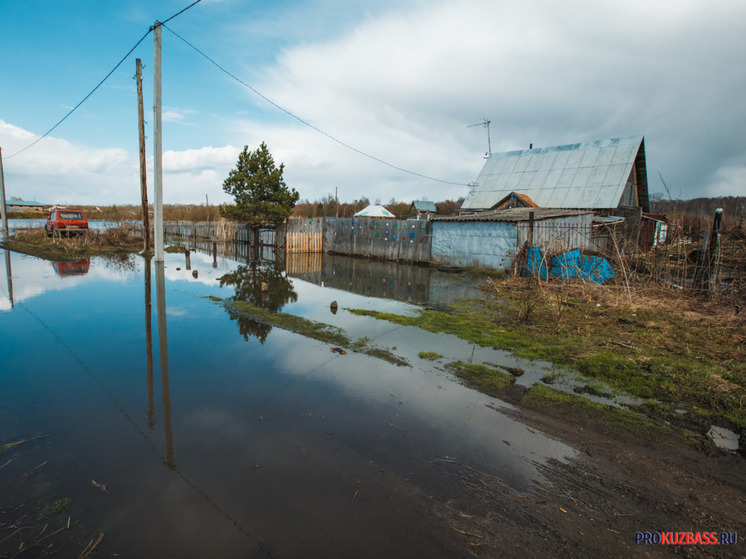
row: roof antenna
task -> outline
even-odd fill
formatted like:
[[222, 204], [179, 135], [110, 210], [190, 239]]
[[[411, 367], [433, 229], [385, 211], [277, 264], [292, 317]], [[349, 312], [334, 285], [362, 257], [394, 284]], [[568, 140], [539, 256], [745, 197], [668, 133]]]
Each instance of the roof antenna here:
[[488, 150], [485, 154], [484, 159], [488, 158], [491, 154], [491, 146], [490, 131], [489, 126], [491, 122], [488, 118], [483, 118], [483, 122], [470, 125], [466, 126], [470, 128], [478, 126], [482, 126], [487, 129], [488, 145]]

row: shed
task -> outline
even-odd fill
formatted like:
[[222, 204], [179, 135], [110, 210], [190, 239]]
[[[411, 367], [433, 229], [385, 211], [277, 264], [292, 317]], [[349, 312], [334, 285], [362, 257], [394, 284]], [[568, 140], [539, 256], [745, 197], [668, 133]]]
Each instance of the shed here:
[[411, 203], [410, 208], [410, 215], [418, 219], [423, 219], [421, 218], [429, 219], [431, 215], [437, 214], [437, 208], [434, 202], [430, 201], [415, 200]]
[[354, 217], [378, 217], [395, 218], [394, 214], [389, 211], [384, 207], [379, 205], [370, 205], [362, 210], [354, 214]]
[[593, 211], [537, 208], [514, 208], [504, 210], [467, 214], [451, 217], [433, 217], [432, 245], [431, 256], [433, 261], [449, 266], [472, 267], [500, 270], [510, 270], [520, 249], [527, 241], [548, 253], [559, 253], [571, 249], [594, 250]]
[[489, 156], [474, 185], [461, 207], [461, 211], [485, 211], [497, 208], [514, 194], [526, 196], [539, 207], [561, 209], [589, 209], [601, 213], [616, 213], [617, 208], [639, 208], [643, 211], [649, 211], [649, 207], [645, 154], [644, 137], [640, 135], [623, 138], [617, 138], [565, 145], [495, 153]]
[[9, 211], [36, 211], [43, 212], [47, 207], [47, 205], [43, 203], [34, 201], [28, 201], [11, 199], [6, 201], [6, 205]]

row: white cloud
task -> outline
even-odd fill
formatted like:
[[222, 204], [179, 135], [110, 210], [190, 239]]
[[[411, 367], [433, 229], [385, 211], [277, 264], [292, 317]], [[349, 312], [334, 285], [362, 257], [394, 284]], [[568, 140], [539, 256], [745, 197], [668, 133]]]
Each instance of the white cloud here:
[[[338, 189], [342, 201], [367, 196], [372, 199], [455, 198], [468, 192], [465, 184], [477, 177], [487, 145], [486, 130], [468, 126], [489, 117], [492, 151], [570, 143], [643, 133], [646, 137], [649, 183], [655, 186], [659, 171], [683, 198], [739, 191], [740, 163], [746, 156], [746, 138], [741, 130], [746, 108], [739, 98], [746, 87], [746, 3], [734, 0], [709, 3], [693, 0], [610, 0], [606, 2], [537, 0], [510, 3], [481, 0], [350, 3], [345, 10], [329, 0], [310, 0], [290, 7], [276, 6], [248, 16], [241, 3], [222, 2], [205, 12], [205, 25], [212, 25], [207, 54], [281, 106], [354, 149], [350, 150], [280, 111], [203, 62], [194, 65], [189, 49], [178, 51], [179, 61], [190, 72], [172, 73], [167, 86], [174, 105], [165, 108], [166, 146], [185, 148], [164, 152], [164, 197], [167, 202], [227, 201], [221, 187], [243, 144], [255, 149], [264, 140], [278, 163], [286, 164], [285, 181], [311, 201]], [[9, 191], [17, 187], [43, 200], [64, 201], [65, 197], [98, 203], [136, 203], [139, 199], [137, 148], [87, 146], [50, 137], [5, 164]], [[19, 127], [0, 120], [0, 142], [6, 155], [24, 147], [35, 137]], [[392, 168], [373, 159], [445, 182], [438, 182]], [[219, 94], [205, 102], [198, 84]]]

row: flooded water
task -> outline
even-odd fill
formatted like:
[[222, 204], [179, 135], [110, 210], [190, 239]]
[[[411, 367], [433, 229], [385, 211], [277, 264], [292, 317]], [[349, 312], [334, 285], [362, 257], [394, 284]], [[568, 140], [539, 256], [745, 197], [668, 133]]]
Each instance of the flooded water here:
[[[6, 273], [0, 289], [0, 446], [13, 443], [0, 458], [0, 510], [7, 512], [20, 503], [37, 508], [69, 498], [60, 522], [70, 518], [81, 545], [68, 555], [77, 557], [88, 540], [103, 533], [102, 550], [125, 557], [464, 557], [470, 554], [442, 513], [452, 502], [468, 503], [470, 490], [449, 467], [456, 462], [495, 478], [519, 494], [545, 481], [539, 471], [548, 459], [566, 460], [574, 451], [503, 414], [508, 405], [462, 386], [443, 367], [450, 360], [517, 364], [508, 354], [469, 345], [450, 336], [436, 335], [348, 313], [348, 307], [407, 313], [449, 297], [474, 293], [473, 285], [424, 268], [308, 256], [278, 261], [192, 252], [188, 263], [183, 254], [166, 254], [166, 264], [150, 263], [137, 256], [117, 262], [95, 257], [64, 265], [2, 250]], [[349, 336], [389, 350], [410, 364], [402, 367], [361, 353], [334, 354], [329, 345], [231, 313], [209, 297], [246, 299], [262, 307], [341, 327]], [[418, 358], [420, 351], [435, 351], [445, 357], [435, 363]]]

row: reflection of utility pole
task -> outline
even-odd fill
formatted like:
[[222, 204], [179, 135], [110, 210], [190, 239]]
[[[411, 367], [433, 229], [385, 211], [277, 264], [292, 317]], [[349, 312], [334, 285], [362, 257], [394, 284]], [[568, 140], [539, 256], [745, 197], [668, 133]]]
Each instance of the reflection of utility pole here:
[[5, 254], [6, 268], [9, 298], [12, 309], [14, 307], [13, 286], [12, 281], [11, 258], [10, 254], [10, 250], [4, 249]]
[[154, 426], [154, 396], [153, 363], [152, 332], [152, 308], [151, 285], [151, 258], [146, 255], [144, 260], [145, 266], [145, 319], [146, 341], [147, 372], [148, 394], [148, 425], [152, 430]]
[[164, 261], [156, 261], [156, 288], [159, 346], [161, 370], [161, 382], [162, 398], [164, 417], [164, 426], [166, 445], [166, 463], [169, 468], [175, 468], [174, 456], [170, 396], [168, 362], [167, 334], [166, 325], [165, 280]]

